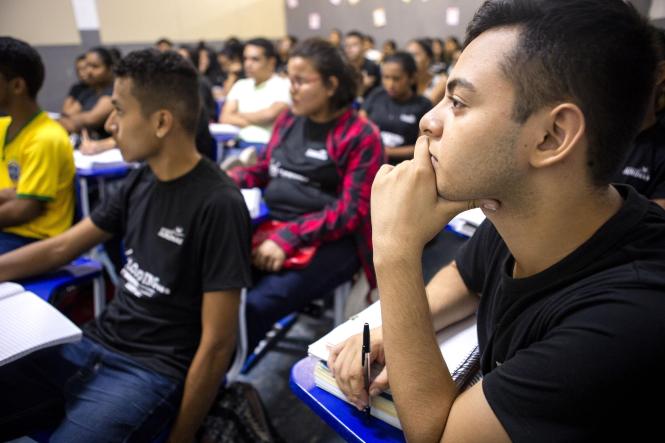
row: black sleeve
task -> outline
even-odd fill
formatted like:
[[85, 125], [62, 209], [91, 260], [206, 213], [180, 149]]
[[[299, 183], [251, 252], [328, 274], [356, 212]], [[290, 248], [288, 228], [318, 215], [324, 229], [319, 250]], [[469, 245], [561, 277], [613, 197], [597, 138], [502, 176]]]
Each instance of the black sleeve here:
[[97, 207], [92, 212], [90, 216], [93, 223], [99, 228], [113, 235], [123, 235], [125, 230], [126, 222], [126, 211], [128, 191], [139, 178], [142, 169], [133, 171], [126, 177], [122, 180], [121, 184], [112, 191], [107, 193], [105, 199], [99, 203]]
[[368, 96], [364, 99], [362, 104], [362, 108], [367, 114], [369, 119], [371, 114], [377, 99], [378, 95], [383, 88], [376, 88], [370, 92]]
[[202, 288], [204, 292], [208, 292], [249, 287], [251, 283], [251, 263], [250, 259], [251, 227], [248, 211], [239, 190], [230, 186], [225, 186], [212, 194], [203, 214], [197, 240], [200, 260], [202, 267]]
[[626, 440], [619, 436], [625, 432], [640, 432], [643, 424], [652, 427], [663, 418], [652, 421], [654, 402], [662, 401], [664, 360], [663, 353], [662, 295], [653, 290], [618, 289], [608, 288], [576, 305], [570, 303], [556, 314], [556, 324], [538, 341], [520, 351], [483, 377], [482, 388], [487, 401], [513, 441], [645, 441], [638, 438]]
[[474, 235], [463, 245], [459, 249], [455, 257], [455, 261], [460, 274], [467, 288], [477, 293], [481, 293], [483, 289], [487, 266], [487, 249], [489, 240], [492, 234], [496, 232], [489, 221], [485, 220], [477, 229]]

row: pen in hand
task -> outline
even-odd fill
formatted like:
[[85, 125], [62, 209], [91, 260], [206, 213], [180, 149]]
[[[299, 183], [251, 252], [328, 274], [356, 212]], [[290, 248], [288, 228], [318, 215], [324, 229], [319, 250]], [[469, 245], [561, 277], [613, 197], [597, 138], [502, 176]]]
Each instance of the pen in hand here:
[[364, 387], [367, 393], [368, 405], [363, 411], [368, 415], [370, 415], [371, 409], [370, 402], [371, 402], [369, 394], [370, 378], [370, 333], [369, 324], [365, 322], [363, 330], [363, 337], [362, 352], [361, 356], [363, 369], [364, 379]]

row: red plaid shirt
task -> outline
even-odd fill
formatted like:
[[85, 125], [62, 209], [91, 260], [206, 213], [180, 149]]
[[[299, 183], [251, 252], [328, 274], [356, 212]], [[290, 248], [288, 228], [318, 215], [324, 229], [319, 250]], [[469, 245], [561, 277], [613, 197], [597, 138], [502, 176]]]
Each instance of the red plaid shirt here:
[[[336, 200], [319, 211], [306, 214], [285, 224], [283, 228], [275, 232], [270, 238], [284, 250], [287, 256], [291, 256], [299, 247], [335, 241], [347, 235], [354, 235], [358, 254], [371, 287], [377, 286], [373, 269], [372, 256], [370, 212], [370, 195], [372, 182], [379, 168], [384, 161], [384, 154], [380, 136], [375, 126], [349, 109], [339, 119], [327, 137], [326, 146], [329, 157], [336, 163], [338, 173], [341, 178]], [[287, 109], [276, 120], [270, 141], [255, 166], [234, 168], [228, 174], [240, 187], [265, 187], [270, 179], [269, 174], [269, 165], [272, 152], [277, 149], [297, 118], [305, 118], [295, 116]]]

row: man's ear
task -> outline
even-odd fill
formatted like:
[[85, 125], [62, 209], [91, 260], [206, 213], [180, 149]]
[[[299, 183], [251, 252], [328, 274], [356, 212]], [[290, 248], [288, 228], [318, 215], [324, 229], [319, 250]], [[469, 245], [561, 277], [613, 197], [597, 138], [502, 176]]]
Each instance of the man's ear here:
[[152, 120], [152, 125], [154, 129], [156, 137], [162, 139], [171, 131], [175, 123], [174, 116], [172, 112], [166, 109], [161, 109], [153, 113], [151, 120]]
[[8, 81], [9, 89], [14, 96], [28, 95], [27, 84], [24, 78], [20, 77], [16, 77]]
[[585, 119], [581, 109], [574, 103], [562, 103], [538, 116], [540, 120], [539, 124], [541, 131], [536, 149], [530, 153], [530, 165], [537, 168], [550, 166], [563, 161], [571, 156], [579, 147], [581, 141], [585, 135]]
[[339, 85], [339, 81], [337, 77], [335, 76], [330, 76], [326, 82], [327, 92], [327, 96], [332, 97], [335, 93]]

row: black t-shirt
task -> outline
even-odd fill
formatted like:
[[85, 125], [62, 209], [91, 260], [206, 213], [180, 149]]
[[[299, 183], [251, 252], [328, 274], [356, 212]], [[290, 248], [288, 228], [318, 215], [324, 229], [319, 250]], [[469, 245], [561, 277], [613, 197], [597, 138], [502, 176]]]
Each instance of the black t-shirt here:
[[250, 286], [250, 219], [243, 199], [236, 185], [208, 159], [202, 159], [191, 171], [179, 178], [165, 182], [160, 182], [146, 165], [128, 176], [120, 189], [98, 207], [91, 215], [93, 223], [106, 232], [122, 235], [127, 261], [120, 274], [120, 282], [114, 298], [99, 318], [85, 326], [86, 334], [110, 348], [134, 359], [145, 367], [178, 379], [184, 377], [200, 342], [202, 293]]
[[68, 96], [73, 98], [75, 100], [80, 102], [81, 98], [84, 93], [89, 90], [89, 88], [85, 83], [81, 82], [77, 82], [71, 87], [68, 93]]
[[389, 147], [395, 147], [407, 145], [414, 145], [419, 134], [419, 122], [423, 115], [431, 109], [432, 105], [428, 99], [422, 96], [414, 95], [408, 100], [404, 102], [399, 102], [389, 96], [385, 89], [379, 87], [364, 101], [363, 108], [369, 117], [379, 128], [384, 146]]
[[665, 199], [665, 121], [661, 118], [657, 123], [639, 134], [633, 144], [621, 169], [615, 178], [615, 182], [630, 184], [640, 193], [650, 199]]
[[336, 120], [322, 124], [313, 122], [305, 117], [296, 117], [293, 125], [286, 133], [283, 139], [271, 154], [269, 170], [270, 181], [264, 192], [264, 199], [270, 211], [271, 218], [278, 220], [291, 220], [307, 213], [318, 211], [336, 200], [340, 179], [337, 167], [329, 156], [326, 146], [327, 137], [335, 124]]
[[[80, 95], [78, 100], [81, 105], [82, 111], [86, 112], [92, 110], [96, 105], [100, 98], [104, 96], [112, 96], [113, 90], [113, 85], [111, 84], [99, 92], [92, 88], [85, 89]], [[93, 139], [101, 139], [110, 137], [110, 135], [104, 128], [104, 121], [102, 123], [96, 126], [89, 126], [85, 128], [89, 131], [89, 136]]]
[[514, 259], [493, 225], [487, 220], [481, 225], [472, 239], [460, 249], [456, 259], [461, 276], [469, 289], [482, 294], [478, 314], [478, 332], [484, 393], [491, 407], [514, 442], [539, 442], [644, 441], [640, 435], [660, 435], [661, 409], [658, 405], [665, 394], [665, 291], [665, 212], [629, 187], [618, 185], [618, 189], [625, 200], [621, 209], [578, 249], [551, 267], [535, 275], [520, 279], [512, 279]]

